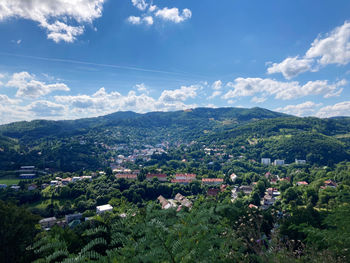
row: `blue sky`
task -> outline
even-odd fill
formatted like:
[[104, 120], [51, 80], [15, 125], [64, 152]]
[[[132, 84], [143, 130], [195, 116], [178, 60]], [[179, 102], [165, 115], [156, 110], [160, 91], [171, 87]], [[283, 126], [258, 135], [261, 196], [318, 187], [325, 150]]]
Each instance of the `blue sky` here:
[[350, 70], [350, 2], [346, 0], [333, 1], [295, 0], [253, 0], [249, 1], [223, 0], [157, 0], [73, 0], [69, 1], [17, 0], [1, 0], [0, 5], [0, 123], [36, 119], [71, 119], [101, 115], [122, 110], [132, 110], [138, 112], [179, 110], [194, 107], [262, 107], [300, 116], [328, 117], [342, 115], [350, 116], [350, 92], [349, 88]]

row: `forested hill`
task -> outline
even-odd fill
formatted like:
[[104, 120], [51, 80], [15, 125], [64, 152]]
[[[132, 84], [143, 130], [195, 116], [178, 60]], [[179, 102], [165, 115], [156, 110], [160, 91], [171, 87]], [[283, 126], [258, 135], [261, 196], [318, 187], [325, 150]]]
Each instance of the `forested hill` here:
[[167, 133], [174, 131], [177, 137], [183, 135], [181, 139], [191, 139], [205, 130], [210, 130], [226, 126], [230, 127], [234, 127], [240, 124], [256, 120], [288, 116], [284, 114], [275, 112], [260, 108], [245, 109], [239, 108], [220, 108], [216, 109], [208, 108], [198, 108], [192, 110], [169, 112], [152, 112], [144, 114], [140, 114], [132, 112], [118, 112], [104, 116], [99, 117], [74, 120], [59, 121], [36, 120], [29, 122], [23, 121], [0, 126], [0, 133], [4, 136], [19, 139], [24, 142], [40, 139], [44, 137], [62, 137], [85, 134], [89, 132], [93, 129], [101, 131], [111, 127], [143, 129], [166, 129]]
[[229, 145], [233, 150], [239, 151], [245, 154], [247, 158], [258, 159], [264, 156], [274, 159], [281, 159], [285, 160], [289, 163], [293, 162], [295, 158], [300, 159], [306, 159], [309, 163], [313, 163], [325, 165], [331, 165], [341, 161], [350, 159], [350, 118], [346, 117], [325, 119], [310, 117], [304, 118], [291, 117], [287, 118], [283, 118], [267, 119], [249, 123], [235, 128], [209, 134], [202, 142], [208, 145]]
[[[99, 117], [65, 121], [59, 121], [37, 120], [29, 122], [18, 122], [0, 126], [0, 170], [7, 170], [17, 169], [21, 165], [33, 165], [52, 168], [65, 171], [76, 171], [82, 169], [96, 169], [105, 167], [111, 157], [120, 154], [128, 155], [135, 149], [139, 149], [146, 145], [154, 145], [166, 142], [171, 146], [196, 141], [204, 145], [227, 145], [227, 153], [236, 157], [243, 156], [248, 159], [258, 160], [262, 157], [269, 157], [273, 159], [283, 159], [289, 162], [293, 162], [295, 158], [305, 159], [309, 162], [324, 165], [328, 165], [350, 159], [350, 118], [345, 117], [328, 119], [308, 118], [300, 118], [259, 108], [246, 109], [240, 108], [199, 108], [184, 111], [166, 112], [153, 112], [142, 114], [131, 112], [118, 112], [108, 115]], [[118, 152], [114, 150], [119, 145], [128, 145], [129, 152]]]

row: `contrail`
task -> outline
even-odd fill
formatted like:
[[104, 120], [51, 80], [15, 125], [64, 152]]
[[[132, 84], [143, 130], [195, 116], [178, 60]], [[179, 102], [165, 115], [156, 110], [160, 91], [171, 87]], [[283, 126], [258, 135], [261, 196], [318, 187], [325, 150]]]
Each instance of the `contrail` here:
[[[96, 63], [83, 61], [66, 59], [56, 58], [39, 57], [35, 56], [21, 55], [10, 53], [0, 52], [0, 55], [4, 55], [16, 57], [26, 58], [40, 60], [55, 62], [70, 63], [74, 64], [87, 65], [101, 67], [106, 67], [120, 69], [147, 72], [164, 74], [179, 75], [195, 76], [196, 75], [188, 73], [182, 72], [175, 72], [165, 71], [150, 69], [141, 68], [137, 67], [125, 66], [110, 64]], [[197, 77], [204, 77], [199, 75], [198, 75]]]

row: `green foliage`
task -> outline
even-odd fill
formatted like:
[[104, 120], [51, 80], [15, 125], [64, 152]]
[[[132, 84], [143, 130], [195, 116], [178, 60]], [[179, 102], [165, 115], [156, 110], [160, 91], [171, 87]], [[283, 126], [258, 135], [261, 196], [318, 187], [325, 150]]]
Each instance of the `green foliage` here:
[[27, 262], [32, 256], [31, 252], [26, 251], [26, 247], [30, 245], [35, 235], [38, 231], [35, 225], [38, 221], [39, 217], [30, 213], [26, 209], [18, 207], [12, 204], [3, 202], [0, 199], [0, 257], [3, 261], [1, 262]]

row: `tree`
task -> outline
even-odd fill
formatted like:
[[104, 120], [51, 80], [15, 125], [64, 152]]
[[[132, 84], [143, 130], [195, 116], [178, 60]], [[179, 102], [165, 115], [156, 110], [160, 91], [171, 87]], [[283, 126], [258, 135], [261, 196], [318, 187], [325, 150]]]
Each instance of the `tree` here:
[[25, 209], [9, 203], [6, 203], [0, 200], [0, 259], [5, 260], [2, 262], [29, 262], [32, 255], [30, 252], [26, 251], [26, 247], [31, 244], [32, 241], [38, 231], [34, 225], [38, 223], [39, 217], [29, 212]]

